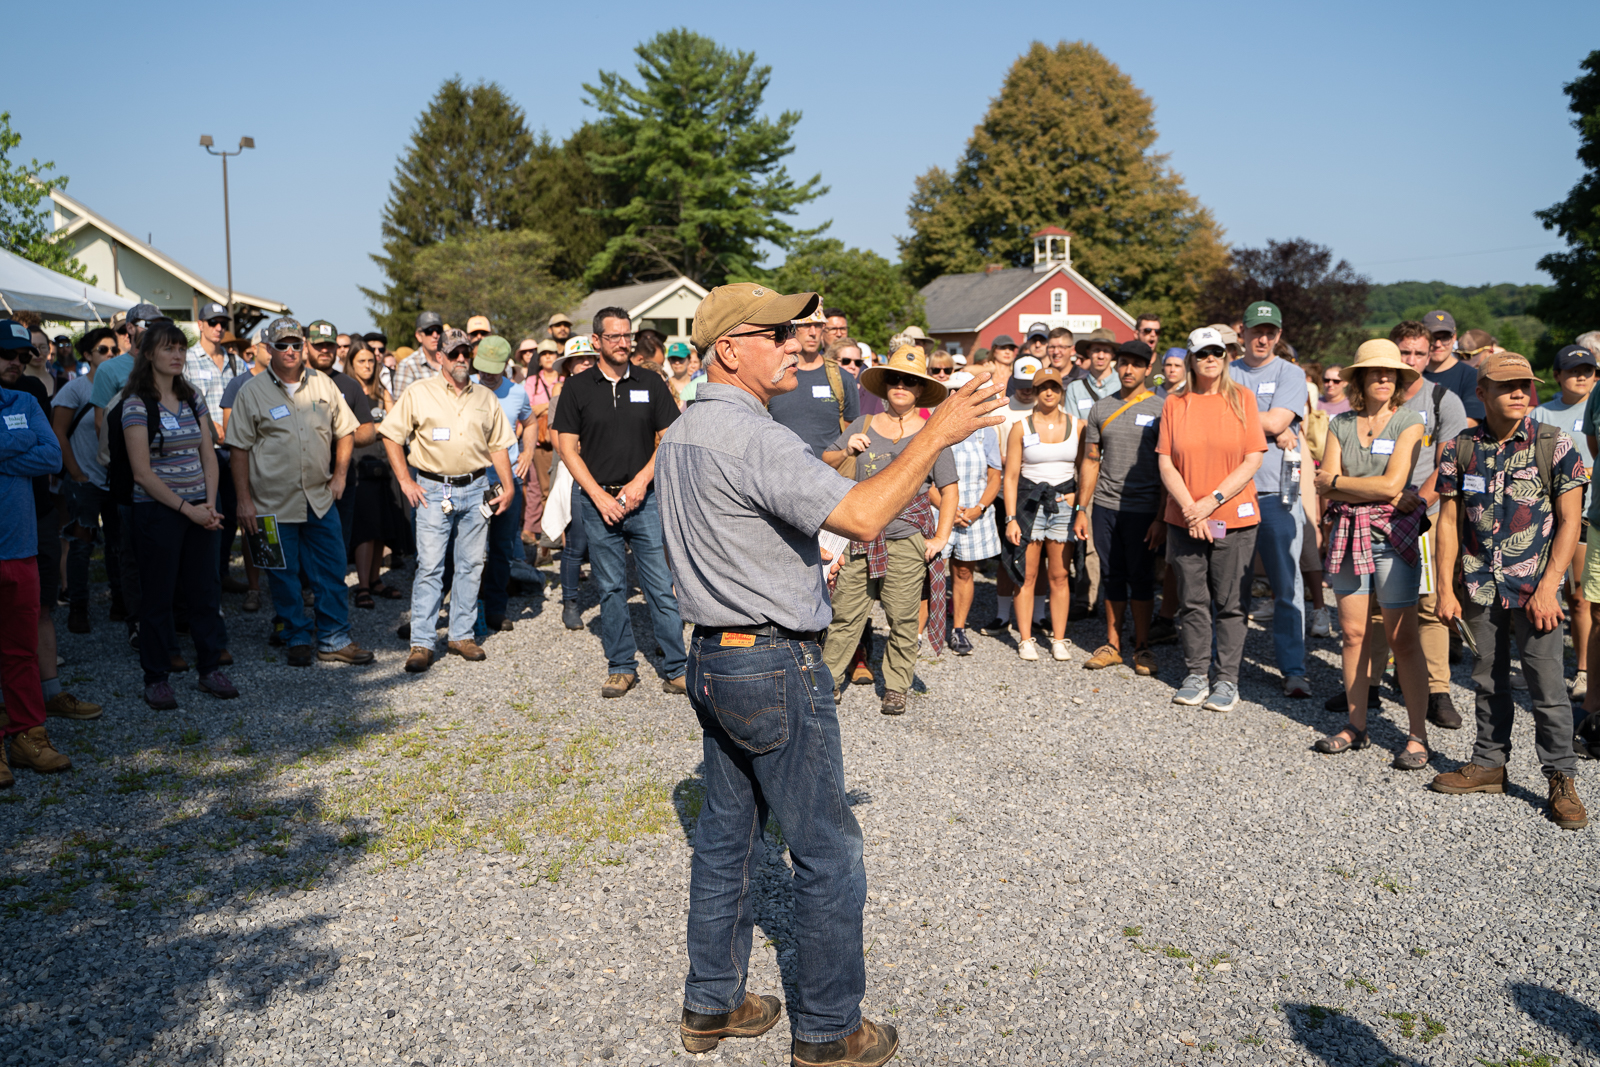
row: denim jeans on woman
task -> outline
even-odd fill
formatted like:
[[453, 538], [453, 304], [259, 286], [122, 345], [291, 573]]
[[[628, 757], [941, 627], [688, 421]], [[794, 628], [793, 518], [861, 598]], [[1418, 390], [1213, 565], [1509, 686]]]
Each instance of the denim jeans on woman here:
[[832, 676], [823, 664], [817, 643], [759, 636], [752, 647], [724, 646], [718, 633], [695, 630], [686, 678], [690, 700], [703, 730], [705, 796], [694, 834], [687, 936], [690, 967], [685, 986], [684, 1007], [707, 1015], [732, 1011], [744, 1001], [754, 921], [781, 921], [777, 914], [759, 914], [751, 874], [764, 855], [763, 833], [769, 814], [775, 815], [794, 863], [791, 927], [794, 939], [794, 995], [787, 1004], [793, 1037], [818, 1043], [849, 1035], [861, 1025], [860, 1004], [865, 988], [862, 912], [866, 896], [862, 833], [848, 802]]
[[655, 637], [663, 653], [661, 671], [667, 680], [683, 676], [686, 659], [682, 622], [664, 551], [664, 538], [655, 491], [648, 491], [643, 502], [616, 524], [607, 524], [586, 493], [574, 488], [575, 515], [583, 521], [592, 571], [601, 596], [601, 636], [610, 674], [637, 674], [637, 648], [628, 607], [626, 550], [631, 547], [637, 575], [653, 625]]
[[[457, 488], [426, 479], [418, 479], [426, 505], [415, 509], [417, 568], [412, 591], [410, 644], [433, 650], [437, 615], [442, 603], [445, 560], [454, 534], [454, 563], [448, 633], [450, 642], [472, 639], [480, 584], [485, 561], [488, 523], [479, 510], [488, 481], [481, 476], [468, 486]], [[447, 492], [453, 507], [448, 515], [443, 507]]]
[[[289, 647], [316, 645], [318, 652], [335, 652], [351, 643], [348, 596], [345, 584], [346, 556], [338, 508], [332, 507], [320, 519], [308, 505], [306, 521], [298, 523], [283, 522], [278, 526], [286, 564], [282, 570], [266, 570], [274, 603], [284, 614], [285, 628], [282, 636]], [[302, 574], [314, 593], [315, 626], [306, 616], [302, 604]]]

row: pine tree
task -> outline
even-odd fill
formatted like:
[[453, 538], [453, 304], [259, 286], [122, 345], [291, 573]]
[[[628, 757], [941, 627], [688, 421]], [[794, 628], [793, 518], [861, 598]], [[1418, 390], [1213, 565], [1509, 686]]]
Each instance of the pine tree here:
[[636, 48], [639, 85], [611, 72], [600, 72], [597, 85], [584, 84], [591, 104], [602, 114], [601, 130], [621, 151], [595, 151], [588, 156], [592, 171], [628, 192], [623, 205], [596, 210], [596, 216], [621, 228], [590, 261], [589, 279], [627, 275], [638, 280], [681, 274], [707, 287], [719, 284], [731, 274], [748, 274], [759, 268], [761, 240], [785, 247], [820, 231], [797, 231], [785, 218], [826, 191], [817, 175], [797, 185], [780, 162], [794, 150], [789, 140], [801, 114], [788, 110], [774, 121], [759, 115], [772, 68], [757, 65], [753, 53], [727, 51], [710, 39], [682, 28], [660, 33]]
[[1032, 262], [1032, 234], [1046, 224], [1072, 231], [1073, 266], [1130, 312], [1159, 314], [1168, 329], [1198, 325], [1195, 307], [1202, 282], [1228, 259], [1220, 228], [1153, 148], [1156, 138], [1153, 102], [1092, 44], [1062, 42], [1052, 49], [1036, 41], [1015, 63], [952, 173], [935, 168], [918, 179], [908, 212], [912, 234], [901, 241], [902, 259], [914, 283], [921, 285], [943, 273], [975, 271], [992, 262], [1021, 267]]
[[883, 352], [891, 336], [910, 325], [928, 326], [922, 297], [906, 279], [900, 268], [875, 252], [846, 247], [837, 239], [817, 239], [796, 250], [769, 278], [760, 278], [781, 292], [817, 291], [822, 294], [823, 306], [846, 311], [852, 336]]
[[1581, 333], [1600, 325], [1600, 188], [1600, 50], [1594, 50], [1580, 64], [1584, 74], [1564, 87], [1579, 135], [1578, 157], [1586, 171], [1562, 202], [1535, 213], [1546, 229], [1557, 230], [1568, 243], [1568, 251], [1543, 256], [1537, 265], [1553, 277], [1554, 287], [1538, 299], [1531, 312], [1549, 327], [1539, 346], [1540, 356], [1546, 358]]
[[98, 283], [75, 258], [70, 247], [51, 239], [52, 227], [48, 207], [40, 205], [47, 199], [50, 187], [65, 187], [70, 179], [63, 175], [50, 176], [55, 164], [34, 159], [25, 165], [11, 162], [8, 154], [22, 142], [22, 136], [10, 127], [10, 112], [0, 112], [0, 246], [32, 262], [92, 284]]
[[405, 157], [399, 161], [382, 218], [383, 254], [372, 257], [388, 279], [384, 290], [363, 289], [379, 327], [396, 339], [396, 346], [410, 343], [416, 314], [423, 309], [423, 288], [412, 263], [418, 249], [479, 230], [513, 230], [521, 227], [527, 206], [525, 173], [534, 145], [522, 111], [497, 84], [481, 82], [468, 88], [457, 77], [445, 81], [418, 122]]
[[[555, 250], [549, 266], [555, 278], [583, 280], [594, 257], [604, 249], [608, 241], [623, 232], [622, 224], [600, 213], [627, 203], [628, 197], [617, 182], [595, 173], [589, 162], [589, 154], [612, 155], [622, 152], [624, 147], [608, 139], [598, 124], [586, 123], [560, 144], [544, 133], [535, 144], [523, 184], [529, 206], [526, 217], [554, 240]], [[626, 278], [614, 271], [590, 279], [596, 288], [623, 283]]]

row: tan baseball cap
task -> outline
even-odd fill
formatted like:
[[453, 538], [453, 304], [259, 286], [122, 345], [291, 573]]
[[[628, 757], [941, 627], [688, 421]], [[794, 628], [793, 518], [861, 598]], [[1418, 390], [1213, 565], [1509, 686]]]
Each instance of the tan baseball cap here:
[[550, 317], [547, 323], [547, 328], [559, 324], [573, 325], [572, 321], [565, 313], [556, 313]]
[[703, 352], [710, 348], [714, 342], [742, 324], [763, 325], [779, 325], [809, 316], [820, 304], [820, 296], [812, 291], [786, 296], [767, 287], [751, 283], [735, 283], [714, 288], [701, 302], [694, 316], [692, 340], [696, 348]]
[[1479, 380], [1508, 381], [1531, 380], [1536, 377], [1528, 360], [1522, 355], [1510, 351], [1486, 355], [1479, 367], [1478, 374]]
[[480, 315], [474, 315], [468, 319], [465, 330], [469, 334], [480, 331], [486, 334], [492, 333], [492, 328], [487, 317]]

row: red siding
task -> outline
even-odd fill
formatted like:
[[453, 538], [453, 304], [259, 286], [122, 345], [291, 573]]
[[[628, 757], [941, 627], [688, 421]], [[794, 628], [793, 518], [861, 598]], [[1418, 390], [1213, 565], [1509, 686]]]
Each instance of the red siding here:
[[1111, 330], [1118, 343], [1135, 338], [1135, 332], [1112, 309], [1076, 282], [1066, 273], [1058, 270], [1046, 276], [1044, 282], [1027, 295], [1008, 308], [975, 336], [970, 333], [951, 333], [938, 336], [940, 341], [956, 341], [962, 344], [964, 351], [970, 354], [976, 347], [992, 347], [993, 340], [1000, 335], [1009, 334], [1020, 344], [1029, 325], [1036, 321], [1050, 322], [1052, 291], [1058, 289], [1066, 290], [1066, 314], [1070, 316], [1099, 315], [1101, 327]]

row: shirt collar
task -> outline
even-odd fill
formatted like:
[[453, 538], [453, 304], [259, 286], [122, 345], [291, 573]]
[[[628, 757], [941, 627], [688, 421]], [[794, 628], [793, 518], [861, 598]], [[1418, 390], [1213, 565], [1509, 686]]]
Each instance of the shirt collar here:
[[749, 412], [770, 420], [771, 416], [767, 409], [754, 395], [739, 387], [721, 383], [713, 383], [706, 381], [697, 389], [695, 404], [717, 401], [729, 402], [746, 408]]
[[[301, 380], [297, 383], [297, 388], [304, 387], [312, 377], [320, 373], [308, 365], [303, 369]], [[286, 385], [268, 365], [264, 370], [275, 384], [287, 391]]]

